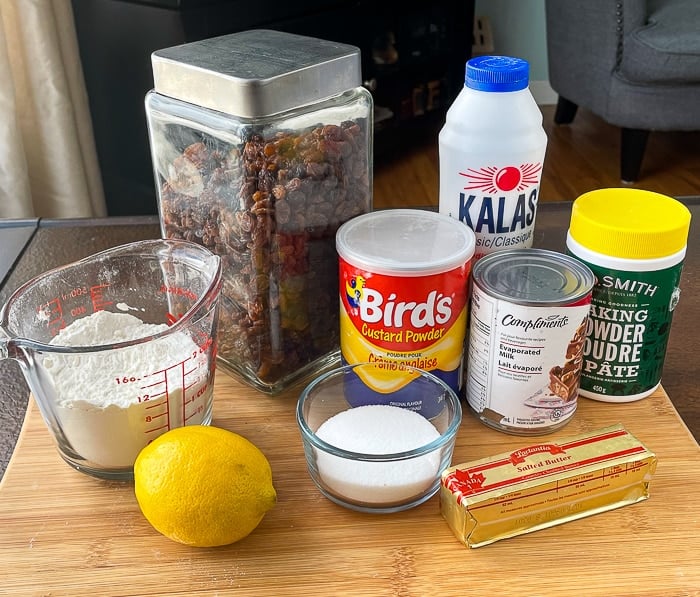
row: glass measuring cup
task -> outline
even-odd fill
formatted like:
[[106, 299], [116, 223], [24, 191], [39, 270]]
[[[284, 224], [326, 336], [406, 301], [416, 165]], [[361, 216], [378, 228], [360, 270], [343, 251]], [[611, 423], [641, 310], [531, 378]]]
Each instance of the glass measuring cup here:
[[220, 258], [194, 242], [171, 240], [149, 240], [126, 244], [44, 273], [17, 289], [0, 311], [0, 357], [17, 359], [60, 455], [74, 468], [103, 479], [132, 479], [134, 459], [145, 445], [172, 427], [211, 423], [221, 271]]

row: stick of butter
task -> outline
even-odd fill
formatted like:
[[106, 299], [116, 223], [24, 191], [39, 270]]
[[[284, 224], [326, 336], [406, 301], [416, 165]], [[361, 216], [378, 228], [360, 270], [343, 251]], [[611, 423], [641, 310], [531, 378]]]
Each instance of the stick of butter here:
[[649, 495], [649, 484], [656, 468], [657, 457], [620, 424], [585, 434], [555, 442], [543, 442], [512, 452], [450, 467], [443, 472], [440, 491], [441, 513], [458, 539], [469, 547], [475, 548], [506, 538], [538, 530], [647, 499]]

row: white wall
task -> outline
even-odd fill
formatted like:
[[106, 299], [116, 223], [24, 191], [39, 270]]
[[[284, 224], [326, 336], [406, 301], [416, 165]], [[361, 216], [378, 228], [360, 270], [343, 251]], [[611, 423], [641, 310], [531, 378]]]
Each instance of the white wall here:
[[494, 54], [508, 55], [527, 59], [530, 64], [530, 90], [539, 104], [555, 104], [558, 97], [548, 84], [548, 73], [544, 0], [475, 0], [475, 15], [488, 17], [492, 29], [494, 45]]

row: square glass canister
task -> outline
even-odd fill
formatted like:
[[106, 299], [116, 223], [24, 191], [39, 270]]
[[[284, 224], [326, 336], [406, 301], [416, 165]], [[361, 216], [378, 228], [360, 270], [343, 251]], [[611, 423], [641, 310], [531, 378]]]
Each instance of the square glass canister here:
[[218, 339], [218, 364], [260, 391], [274, 395], [339, 359], [338, 257], [335, 248], [335, 234], [340, 224], [372, 209], [372, 95], [361, 86], [360, 50], [353, 46], [270, 30], [250, 30], [156, 51], [151, 55], [155, 88], [147, 93], [145, 102], [162, 234], [166, 238], [183, 238], [206, 246], [224, 260]]

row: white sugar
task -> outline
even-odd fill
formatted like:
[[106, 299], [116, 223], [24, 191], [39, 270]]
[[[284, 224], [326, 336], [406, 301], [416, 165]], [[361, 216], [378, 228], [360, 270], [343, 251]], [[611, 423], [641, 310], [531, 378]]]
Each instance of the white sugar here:
[[[319, 452], [316, 457], [319, 473], [324, 482], [336, 493], [348, 499], [373, 504], [385, 504], [406, 501], [426, 491], [436, 479], [441, 460], [441, 450], [412, 459], [385, 463], [354, 461]], [[340, 449], [368, 454], [391, 454], [420, 448], [441, 436], [432, 423], [416, 412], [395, 406], [383, 405], [367, 405], [340, 412], [323, 423], [317, 431], [317, 436], [326, 442]]]

